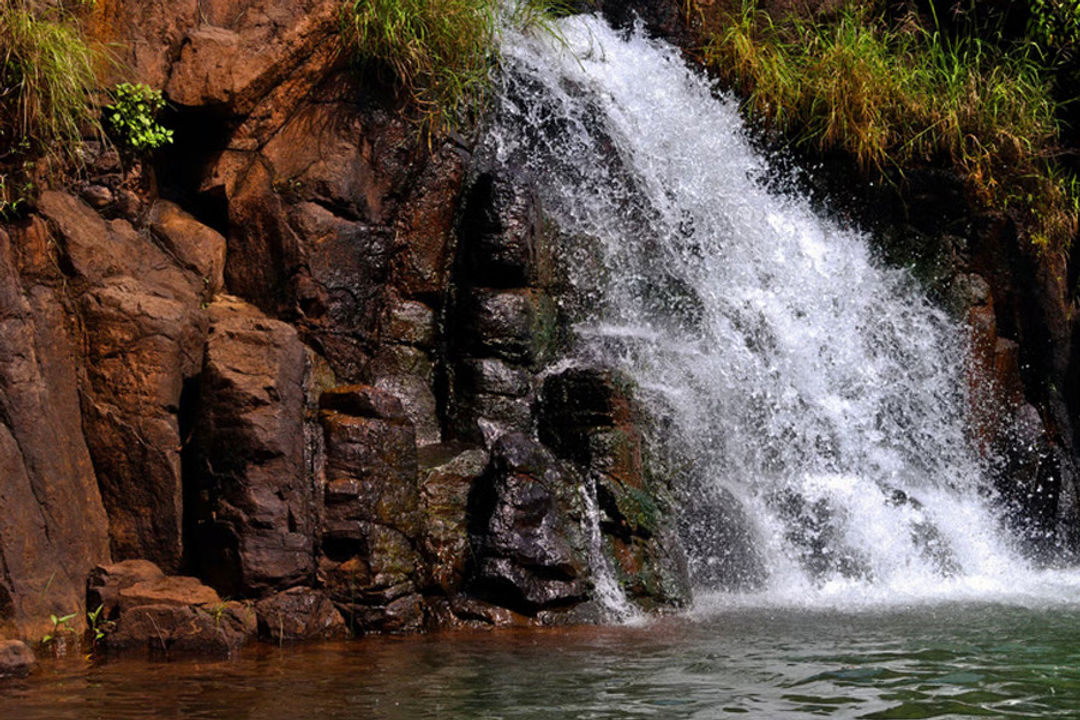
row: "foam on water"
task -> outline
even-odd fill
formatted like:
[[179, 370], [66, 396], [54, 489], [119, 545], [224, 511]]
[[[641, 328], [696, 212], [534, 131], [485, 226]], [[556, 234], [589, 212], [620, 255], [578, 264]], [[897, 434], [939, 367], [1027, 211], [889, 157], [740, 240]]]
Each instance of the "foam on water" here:
[[[698, 606], [742, 604], [852, 606], [962, 599], [1055, 602], [1077, 598], [1080, 578], [1070, 571], [1035, 571], [1012, 549], [995, 516], [986, 470], [965, 434], [964, 332], [924, 297], [907, 273], [875, 264], [865, 236], [814, 214], [805, 200], [765, 189], [769, 169], [748, 143], [736, 105], [687, 68], [675, 49], [637, 34], [621, 35], [593, 16], [560, 20], [561, 44], [542, 34], [510, 36], [505, 43], [505, 88], [481, 150], [496, 164], [525, 174], [539, 187], [545, 210], [560, 228], [563, 258], [580, 312], [575, 357], [619, 366], [636, 380], [639, 398], [656, 416], [650, 451], [681, 483], [693, 566], [706, 591], [698, 594]], [[738, 529], [718, 539], [700, 531], [720, 514]]]

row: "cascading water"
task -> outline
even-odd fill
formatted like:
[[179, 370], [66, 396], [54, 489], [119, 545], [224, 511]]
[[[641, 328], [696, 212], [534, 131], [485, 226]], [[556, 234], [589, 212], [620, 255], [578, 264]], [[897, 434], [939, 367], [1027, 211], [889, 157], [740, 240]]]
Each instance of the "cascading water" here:
[[907, 273], [875, 265], [864, 235], [814, 215], [806, 201], [768, 191], [761, 181], [770, 170], [747, 142], [735, 101], [718, 97], [706, 80], [689, 71], [675, 49], [635, 34], [624, 36], [594, 17], [580, 16], [559, 21], [560, 42], [545, 34], [509, 36], [504, 45], [505, 88], [482, 149], [491, 162], [524, 174], [539, 188], [547, 213], [561, 229], [564, 258], [580, 313], [576, 357], [618, 366], [636, 381], [639, 399], [656, 414], [652, 451], [680, 480], [686, 515], [684, 529], [698, 583], [729, 592], [722, 601], [826, 604], [1031, 593], [1070, 595], [1078, 584], [1068, 573], [1036, 572], [1010, 548], [991, 507], [985, 471], [964, 434], [963, 331], [927, 301]]

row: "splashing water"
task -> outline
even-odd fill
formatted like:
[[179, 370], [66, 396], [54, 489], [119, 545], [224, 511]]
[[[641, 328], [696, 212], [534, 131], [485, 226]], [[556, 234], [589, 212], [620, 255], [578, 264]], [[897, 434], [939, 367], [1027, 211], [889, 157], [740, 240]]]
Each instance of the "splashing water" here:
[[559, 21], [562, 43], [540, 36], [510, 35], [504, 45], [506, 87], [481, 151], [496, 165], [524, 174], [539, 190], [547, 213], [560, 228], [563, 257], [580, 311], [577, 357], [620, 367], [637, 382], [639, 399], [655, 416], [650, 450], [685, 496], [683, 529], [696, 582], [720, 595], [699, 595], [698, 602], [853, 605], [969, 597], [1060, 598], [1075, 596], [1080, 583], [1075, 573], [1032, 570], [1011, 548], [995, 517], [986, 472], [964, 432], [963, 331], [927, 301], [907, 273], [875, 265], [864, 235], [813, 214], [806, 200], [768, 191], [762, 182], [770, 170], [749, 144], [735, 104], [687, 68], [675, 49], [637, 34], [622, 35], [595, 17], [579, 16]]

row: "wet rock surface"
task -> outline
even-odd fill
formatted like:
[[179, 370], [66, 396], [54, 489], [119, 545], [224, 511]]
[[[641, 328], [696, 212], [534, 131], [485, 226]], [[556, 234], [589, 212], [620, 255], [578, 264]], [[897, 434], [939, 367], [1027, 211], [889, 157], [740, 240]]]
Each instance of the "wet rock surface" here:
[[260, 638], [276, 643], [341, 638], [349, 634], [343, 618], [332, 602], [323, 592], [305, 587], [296, 587], [260, 600], [255, 606]]
[[36, 659], [32, 650], [23, 642], [16, 640], [0, 640], [0, 679], [11, 678], [20, 678], [28, 676], [36, 666]]

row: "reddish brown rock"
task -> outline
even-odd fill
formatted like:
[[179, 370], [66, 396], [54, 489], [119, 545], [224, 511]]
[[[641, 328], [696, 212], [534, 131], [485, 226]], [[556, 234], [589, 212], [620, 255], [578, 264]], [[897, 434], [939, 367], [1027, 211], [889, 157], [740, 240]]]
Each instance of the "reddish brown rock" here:
[[114, 631], [107, 635], [105, 645], [110, 652], [144, 651], [153, 654], [190, 654], [227, 656], [257, 638], [257, 623], [254, 611], [250, 606], [237, 602], [227, 602], [210, 606], [196, 607], [174, 604], [144, 605], [125, 611], [121, 616]]
[[0, 228], [0, 348], [0, 504], [0, 564], [5, 569], [0, 579], [0, 636], [40, 637], [52, 628], [48, 616], [76, 613], [75, 625], [81, 621], [87, 571], [95, 565], [109, 560], [107, 521], [83, 433], [77, 384], [77, 343], [70, 317], [61, 302], [49, 279], [48, 245], [35, 243], [45, 236], [30, 229], [19, 244], [30, 285], [20, 277], [15, 248], [6, 233]]
[[87, 598], [86, 607], [91, 613], [101, 607], [101, 619], [114, 619], [119, 612], [120, 592], [137, 584], [152, 582], [164, 578], [164, 574], [160, 568], [152, 562], [136, 559], [123, 561], [110, 565], [99, 565], [92, 570], [87, 580]]
[[226, 240], [217, 231], [201, 223], [174, 203], [158, 199], [152, 206], [149, 217], [150, 227], [152, 235], [162, 248], [173, 257], [178, 265], [195, 275], [203, 284], [202, 299], [207, 300], [222, 290], [224, 282], [223, 276], [226, 258]]
[[210, 306], [211, 328], [199, 393], [199, 419], [194, 432], [191, 461], [198, 484], [192, 496], [193, 535], [202, 575], [228, 595], [262, 594], [309, 579], [314, 569], [314, 498], [304, 455], [304, 378], [307, 355], [293, 327], [266, 317], [254, 307], [225, 296]]
[[196, 578], [184, 576], [165, 576], [136, 583], [118, 591], [120, 613], [123, 618], [134, 608], [147, 605], [194, 606], [199, 605], [216, 605], [222, 601], [213, 588], [205, 585]]
[[36, 666], [36, 659], [32, 650], [23, 642], [16, 640], [0, 640], [0, 679], [16, 677], [20, 678], [28, 676]]
[[260, 637], [278, 643], [347, 637], [348, 631], [343, 618], [330, 600], [323, 592], [305, 587], [297, 587], [274, 595], [259, 601], [255, 606], [258, 622]]

